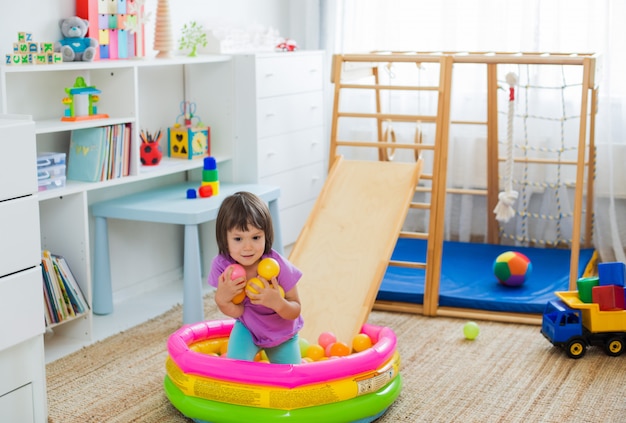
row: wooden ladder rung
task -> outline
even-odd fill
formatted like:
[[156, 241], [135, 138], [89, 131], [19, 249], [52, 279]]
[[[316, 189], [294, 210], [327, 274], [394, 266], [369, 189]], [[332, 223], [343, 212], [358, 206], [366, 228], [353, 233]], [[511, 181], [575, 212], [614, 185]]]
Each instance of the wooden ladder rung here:
[[415, 232], [401, 231], [399, 234], [399, 238], [427, 240], [429, 235], [428, 233], [424, 232]]
[[413, 209], [429, 210], [431, 207], [431, 203], [417, 202], [412, 202], [409, 207]]
[[437, 118], [436, 116], [428, 115], [411, 115], [401, 114], [379, 113], [346, 112], [337, 112], [337, 117], [358, 118], [368, 118], [384, 120], [389, 120], [401, 122], [414, 122], [419, 121], [425, 123], [435, 123]]
[[401, 267], [403, 268], [422, 269], [426, 269], [426, 263], [420, 262], [416, 262], [400, 261], [390, 260], [389, 262], [389, 266]]

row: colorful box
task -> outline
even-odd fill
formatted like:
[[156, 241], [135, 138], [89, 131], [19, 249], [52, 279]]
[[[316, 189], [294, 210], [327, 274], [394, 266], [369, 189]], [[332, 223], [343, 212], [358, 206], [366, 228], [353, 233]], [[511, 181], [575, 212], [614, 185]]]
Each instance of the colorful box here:
[[189, 159], [202, 158], [210, 155], [210, 127], [195, 127], [175, 126], [168, 129], [168, 157], [175, 158]]

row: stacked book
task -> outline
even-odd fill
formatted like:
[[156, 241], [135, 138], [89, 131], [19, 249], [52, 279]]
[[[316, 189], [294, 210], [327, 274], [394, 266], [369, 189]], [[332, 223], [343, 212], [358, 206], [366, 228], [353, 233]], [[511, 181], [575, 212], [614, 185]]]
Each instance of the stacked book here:
[[46, 326], [51, 326], [84, 314], [90, 308], [64, 257], [58, 255], [52, 254], [48, 250], [44, 250], [42, 256], [42, 262], [43, 288], [45, 304], [45, 316]]
[[74, 130], [71, 134], [69, 152], [69, 160], [67, 172], [67, 179], [88, 182], [95, 182], [128, 176], [130, 162], [131, 124], [120, 124], [99, 127]]

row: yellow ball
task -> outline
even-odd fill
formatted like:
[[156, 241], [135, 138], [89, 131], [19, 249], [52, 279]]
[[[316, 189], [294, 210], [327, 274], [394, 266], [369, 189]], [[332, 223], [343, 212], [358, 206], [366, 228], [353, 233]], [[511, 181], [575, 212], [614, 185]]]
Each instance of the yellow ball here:
[[259, 294], [262, 289], [264, 289], [264, 285], [262, 281], [255, 277], [249, 279], [247, 285], [246, 290], [251, 293], [254, 294]]
[[353, 339], [352, 343], [352, 347], [355, 352], [360, 352], [372, 347], [372, 341], [370, 337], [366, 334], [362, 333], [356, 335]]
[[305, 357], [307, 357], [314, 361], [317, 361], [321, 359], [325, 356], [325, 352], [323, 347], [318, 344], [311, 344], [307, 349], [306, 354], [305, 352]]
[[271, 258], [265, 258], [260, 261], [258, 265], [257, 270], [258, 275], [269, 281], [274, 277], [278, 276], [280, 271], [280, 267], [278, 263], [275, 259]]

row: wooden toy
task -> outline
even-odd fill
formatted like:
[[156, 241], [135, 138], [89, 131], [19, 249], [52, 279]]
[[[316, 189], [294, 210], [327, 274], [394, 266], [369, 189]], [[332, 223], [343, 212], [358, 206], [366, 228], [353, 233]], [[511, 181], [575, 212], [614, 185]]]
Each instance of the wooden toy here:
[[76, 15], [89, 21], [89, 27], [88, 36], [97, 40], [100, 45], [95, 59], [123, 59], [143, 56], [144, 48], [144, 25], [145, 21], [144, 10], [145, 0], [76, 0]]
[[37, 42], [33, 41], [32, 34], [27, 32], [18, 32], [17, 41], [13, 43], [12, 52], [5, 55], [5, 65], [12, 65], [47, 64], [53, 64], [62, 63], [62, 54], [54, 52], [54, 42]]
[[168, 153], [170, 157], [175, 158], [191, 159], [205, 157], [210, 154], [210, 128], [203, 125], [198, 117], [195, 115], [196, 107], [195, 103], [187, 101], [180, 102], [180, 113], [174, 126], [168, 129]]

